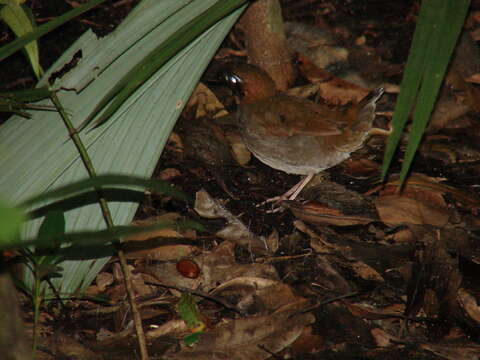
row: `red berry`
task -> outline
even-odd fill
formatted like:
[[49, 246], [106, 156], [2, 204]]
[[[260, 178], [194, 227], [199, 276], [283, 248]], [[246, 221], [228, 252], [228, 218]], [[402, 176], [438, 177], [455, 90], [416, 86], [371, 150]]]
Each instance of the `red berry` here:
[[182, 276], [193, 279], [197, 278], [199, 276], [200, 270], [199, 266], [193, 261], [184, 259], [177, 262], [176, 267], [177, 270]]

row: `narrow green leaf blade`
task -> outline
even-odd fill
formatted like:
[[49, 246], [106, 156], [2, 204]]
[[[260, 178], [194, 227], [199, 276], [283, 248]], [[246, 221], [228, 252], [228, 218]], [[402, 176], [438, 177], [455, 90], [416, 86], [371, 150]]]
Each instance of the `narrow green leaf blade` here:
[[[18, 239], [4, 243], [0, 243], [0, 250], [12, 249], [16, 249], [20, 247], [30, 246], [34, 246], [42, 248], [46, 248], [50, 246], [52, 242], [57, 241], [62, 244], [72, 244], [78, 249], [92, 247], [125, 237], [152, 231], [170, 228], [175, 229], [194, 229], [198, 231], [205, 231], [202, 225], [193, 221], [180, 221], [178, 222], [165, 222], [143, 227], [135, 226], [115, 226], [108, 229], [97, 231], [83, 231], [66, 233], [62, 235], [46, 233], [39, 234], [37, 237], [23, 240]], [[59, 255], [69, 252], [67, 249], [62, 248], [57, 251]], [[92, 254], [91, 257], [98, 258], [106, 255]], [[114, 255], [112, 253], [107, 255]]]
[[14, 41], [0, 48], [0, 61], [6, 58], [21, 49], [32, 41], [37, 39], [60, 26], [74, 18], [80, 15], [101, 3], [107, 0], [93, 0], [89, 2], [69, 11], [53, 20], [38, 27], [33, 31], [20, 37]]
[[402, 166], [400, 177], [400, 184], [404, 183], [427, 124], [436, 101], [439, 90], [442, 84], [447, 67], [461, 31], [469, 6], [471, 0], [444, 0], [442, 6], [438, 6], [438, 1], [427, 0], [426, 3], [433, 8], [436, 13], [434, 27], [432, 34], [429, 58], [430, 60], [424, 74], [422, 86], [419, 95], [414, 115], [412, 130]]
[[397, 149], [403, 131], [407, 122], [409, 114], [412, 108], [420, 86], [426, 64], [429, 55], [427, 51], [436, 15], [435, 8], [429, 6], [428, 1], [423, 1], [421, 7], [410, 51], [401, 85], [401, 90], [397, 100], [392, 121], [393, 131], [388, 139], [385, 151], [381, 175], [383, 181]]
[[[17, 37], [20, 37], [28, 33], [33, 31], [34, 27], [21, 5], [16, 1], [10, 0], [0, 10], [0, 18], [7, 24]], [[27, 44], [26, 44], [24, 48], [33, 70], [37, 78], [40, 78], [42, 71], [39, 61], [38, 44], [35, 40]]]
[[51, 106], [43, 106], [39, 105], [31, 104], [31, 102], [35, 102], [49, 97], [53, 92], [44, 87], [36, 89], [12, 92], [6, 92], [0, 93], [0, 112], [12, 112], [20, 115], [25, 118], [29, 118], [32, 116], [29, 114], [23, 110], [39, 110], [56, 111], [56, 109]]
[[94, 190], [98, 188], [112, 186], [119, 186], [129, 188], [135, 188], [143, 190], [149, 190], [176, 197], [183, 200], [187, 200], [186, 195], [172, 187], [169, 183], [161, 180], [154, 180], [141, 178], [132, 176], [120, 175], [102, 175], [94, 178], [89, 178], [75, 182], [33, 197], [24, 201], [22, 204], [25, 207], [32, 207], [40, 204], [44, 205], [46, 201], [58, 199], [63, 199], [87, 190]]
[[39, 88], [28, 90], [22, 90], [11, 92], [0, 92], [0, 98], [15, 99], [20, 102], [35, 102], [50, 97], [54, 91], [49, 89], [45, 86]]

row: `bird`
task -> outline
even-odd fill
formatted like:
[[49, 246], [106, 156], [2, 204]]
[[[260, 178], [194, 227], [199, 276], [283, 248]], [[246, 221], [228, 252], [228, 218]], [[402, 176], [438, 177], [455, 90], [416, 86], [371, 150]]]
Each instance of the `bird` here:
[[351, 153], [361, 148], [372, 130], [372, 124], [375, 117], [376, 103], [384, 93], [384, 89], [380, 87], [372, 91], [358, 103], [352, 103], [339, 107], [334, 107], [328, 104], [292, 96], [277, 91], [275, 83], [266, 71], [255, 65], [245, 63], [229, 64], [223, 75], [225, 81], [239, 99], [239, 105], [237, 111], [237, 123], [243, 141], [251, 153], [262, 162], [272, 168], [291, 174], [305, 175], [303, 179], [284, 194], [267, 200], [267, 201], [294, 200], [309, 181], [317, 174], [340, 163], [349, 158]]

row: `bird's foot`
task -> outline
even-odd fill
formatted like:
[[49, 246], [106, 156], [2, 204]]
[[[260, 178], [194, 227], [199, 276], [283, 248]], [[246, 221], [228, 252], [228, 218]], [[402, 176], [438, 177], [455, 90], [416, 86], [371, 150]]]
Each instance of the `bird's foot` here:
[[274, 213], [279, 212], [284, 210], [280, 205], [281, 202], [288, 200], [295, 200], [298, 195], [309, 182], [313, 178], [314, 174], [308, 174], [308, 175], [282, 195], [270, 198], [257, 205], [257, 207], [263, 206], [270, 203], [273, 203], [271, 210], [268, 210], [267, 213]]

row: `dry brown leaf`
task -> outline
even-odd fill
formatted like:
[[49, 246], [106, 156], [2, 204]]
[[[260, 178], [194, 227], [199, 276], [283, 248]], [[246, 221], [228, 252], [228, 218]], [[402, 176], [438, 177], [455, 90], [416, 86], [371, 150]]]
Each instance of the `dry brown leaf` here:
[[[158, 237], [175, 237], [180, 238], [183, 236], [178, 232], [170, 227], [165, 229], [152, 230], [150, 231], [133, 235], [125, 238], [125, 242], [132, 241], [142, 241], [153, 238]], [[176, 213], [169, 213], [158, 216], [132, 222], [132, 226], [148, 226], [158, 224], [163, 222], [167, 223], [172, 222], [172, 223], [180, 218], [180, 215]]]
[[[312, 314], [303, 314], [290, 317], [296, 310], [280, 311], [272, 315], [237, 319], [218, 325], [213, 329], [201, 335], [198, 343], [192, 347], [183, 347], [181, 351], [177, 353], [169, 352], [166, 356], [170, 359], [187, 359], [204, 360], [219, 359], [238, 360], [265, 359], [272, 356], [269, 352], [276, 353], [291, 345], [300, 335], [305, 327], [313, 322], [314, 318]], [[262, 347], [269, 351], [264, 351]]]
[[271, 233], [265, 239], [266, 243], [268, 248], [271, 253], [275, 253], [278, 250], [279, 246], [279, 234], [277, 229], [273, 229]]
[[432, 114], [431, 119], [429, 123], [429, 130], [434, 131], [448, 127], [450, 123], [466, 114], [471, 110], [472, 106], [467, 103], [459, 101], [456, 97], [450, 96], [445, 95], [439, 99], [436, 104], [434, 112]]
[[71, 336], [61, 333], [57, 333], [49, 337], [49, 340], [44, 340], [50, 343], [49, 349], [54, 351], [57, 358], [72, 358], [82, 360], [99, 360], [103, 358], [99, 355], [98, 355], [93, 351], [89, 349]]
[[[178, 271], [176, 267], [176, 263], [168, 262], [163, 263], [144, 267], [138, 267], [135, 271], [141, 273], [143, 277], [145, 282], [155, 284], [170, 286], [176, 286], [193, 289], [197, 287], [199, 282], [198, 279], [192, 279], [181, 275]], [[202, 273], [200, 273], [199, 279], [202, 280]], [[201, 270], [203, 268], [200, 266]]]
[[112, 273], [102, 272], [96, 276], [96, 280], [95, 281], [99, 291], [104, 291], [107, 287], [113, 283], [114, 279]]
[[[165, 261], [172, 261], [184, 258], [200, 252], [197, 246], [183, 244], [166, 244], [170, 237], [174, 242], [178, 242], [174, 239], [184, 239], [184, 236], [192, 236], [187, 229], [183, 234], [172, 228], [161, 229], [133, 235], [125, 239], [124, 248], [127, 259], [143, 259]], [[176, 213], [169, 213], [154, 217], [143, 220], [134, 221], [131, 225], [138, 226], [147, 226], [162, 223], [172, 223], [180, 218], [180, 215]]]
[[284, 201], [281, 205], [292, 211], [295, 217], [308, 223], [315, 225], [351, 226], [356, 225], [365, 225], [374, 221], [378, 220], [377, 218], [358, 215], [348, 215], [341, 212], [340, 210], [331, 208], [325, 205], [315, 202], [300, 203], [296, 202]]
[[211, 294], [229, 299], [234, 299], [238, 302], [237, 307], [251, 314], [269, 314], [280, 308], [288, 304], [297, 302], [302, 299], [298, 296], [294, 294], [293, 289], [289, 286], [277, 280], [274, 280], [249, 276], [237, 277], [222, 284], [215, 289]]
[[353, 262], [351, 265], [352, 270], [361, 278], [368, 281], [383, 282], [385, 281], [383, 277], [383, 276], [370, 266], [360, 261], [356, 261], [358, 262]]
[[272, 265], [262, 264], [237, 264], [235, 260], [234, 243], [228, 241], [224, 241], [211, 252], [201, 254], [191, 258], [200, 268], [201, 271], [197, 279], [192, 279], [182, 276], [178, 271], [175, 263], [170, 262], [148, 266], [137, 270], [143, 273], [155, 277], [150, 281], [157, 283], [173, 286], [177, 285], [183, 287], [191, 288], [200, 284], [203, 291], [209, 291], [215, 288], [220, 284], [238, 277], [258, 277], [268, 279], [278, 280], [278, 275], [275, 269]]
[[142, 296], [150, 294], [154, 292], [156, 287], [149, 285], [147, 285], [142, 275], [140, 274], [132, 273], [130, 279], [131, 279], [131, 283], [134, 291], [136, 295]]
[[393, 344], [391, 343], [393, 342], [397, 342], [399, 339], [386, 332], [382, 329], [379, 328], [375, 328], [370, 331], [378, 347], [387, 347]]
[[356, 159], [350, 158], [341, 163], [343, 172], [344, 172], [350, 176], [356, 178], [370, 178], [374, 176], [378, 176], [379, 172], [380, 165], [378, 163], [366, 158], [360, 158]]
[[405, 312], [407, 316], [414, 316], [423, 308], [428, 316], [443, 319], [446, 325], [452, 326], [453, 321], [458, 320], [461, 314], [457, 299], [462, 277], [458, 267], [458, 260], [450, 254], [447, 248], [445, 239], [440, 236], [440, 231], [434, 232], [426, 232], [421, 241], [426, 249], [422, 251], [417, 251], [417, 258], [407, 290], [407, 306]]
[[163, 170], [158, 174], [158, 178], [161, 180], [165, 181], [169, 181], [181, 175], [181, 173], [178, 169], [174, 168], [168, 168]]
[[465, 79], [468, 83], [469, 82], [477, 84], [480, 84], [480, 73], [476, 73]]
[[381, 221], [390, 226], [395, 226], [405, 224], [426, 224], [441, 227], [445, 226], [452, 215], [443, 197], [444, 192], [450, 189], [448, 187], [444, 187], [433, 179], [423, 175], [413, 174], [406, 184], [401, 194], [396, 194], [397, 188], [395, 181], [387, 184], [384, 189], [380, 192], [380, 196], [374, 201]]
[[124, 330], [117, 332], [113, 332], [108, 330], [104, 328], [101, 328], [96, 335], [96, 340], [103, 346], [115, 346], [115, 344], [120, 344], [124, 345], [128, 338], [130, 340], [134, 331], [134, 326], [133, 321], [127, 324]]
[[375, 210], [370, 200], [354, 191], [349, 190], [341, 185], [322, 178], [315, 177], [303, 192], [303, 197], [309, 201], [302, 203], [294, 201], [286, 201], [282, 202], [282, 206], [289, 208], [297, 218], [314, 225], [328, 225], [341, 226], [364, 225], [379, 220]]
[[286, 95], [287, 94], [291, 96], [303, 98], [310, 98], [314, 96], [318, 93], [320, 85], [320, 83], [311, 83], [313, 84], [309, 84], [301, 86], [291, 88], [286, 91]]
[[336, 293], [345, 294], [352, 292], [352, 288], [348, 282], [337, 270], [331, 263], [326, 256], [317, 255], [316, 260], [316, 265], [317, 273], [315, 277], [315, 284], [328, 291], [331, 291]]
[[317, 67], [324, 68], [341, 63], [345, 63], [348, 58], [348, 50], [338, 45], [333, 34], [319, 27], [299, 22], [286, 22], [284, 26], [290, 49], [296, 53], [302, 53], [314, 62]]
[[221, 202], [211, 197], [206, 191], [202, 189], [196, 193], [196, 197], [194, 209], [201, 216], [207, 218], [222, 218], [226, 220], [228, 225], [223, 229], [219, 231], [216, 235], [226, 240], [232, 241], [239, 245], [244, 247], [256, 254], [263, 255], [267, 253], [266, 243], [264, 239], [254, 234], [235, 216], [222, 205]]
[[468, 316], [471, 322], [476, 323], [476, 327], [480, 329], [480, 306], [477, 299], [465, 289], [460, 288], [458, 292], [458, 300], [461, 307]]
[[234, 132], [230, 131], [225, 133], [226, 136], [230, 144], [231, 148], [232, 155], [235, 160], [238, 164], [242, 166], [246, 166], [250, 162], [251, 158], [251, 153], [248, 149], [243, 141], [241, 136], [238, 132]]
[[381, 221], [389, 226], [396, 226], [406, 224], [427, 224], [439, 227], [445, 226], [448, 222], [450, 215], [447, 210], [447, 206], [439, 207], [431, 206], [416, 199], [409, 198], [403, 195], [402, 196], [392, 195], [390, 196], [383, 196], [375, 200], [376, 207]]
[[223, 105], [217, 98], [209, 88], [202, 83], [199, 83], [192, 94], [187, 104], [187, 108], [188, 107], [196, 106], [196, 111], [195, 118], [210, 116], [216, 118], [227, 115], [228, 113], [225, 109]]
[[454, 342], [450, 343], [437, 343], [433, 344], [431, 343], [418, 345], [421, 349], [429, 351], [443, 359], [452, 360], [469, 360], [478, 359], [478, 354], [480, 354], [480, 345], [473, 343], [465, 343]]
[[161, 261], [176, 261], [180, 260], [184, 258], [193, 256], [201, 252], [201, 249], [197, 247], [192, 245], [180, 244], [176, 244], [172, 245], [162, 245], [147, 249], [143, 250], [133, 251], [126, 251], [126, 258], [131, 259], [143, 259]]
[[358, 102], [368, 94], [370, 90], [336, 77], [330, 73], [315, 66], [305, 57], [299, 56], [300, 66], [300, 70], [305, 77], [312, 83], [318, 83], [319, 93], [324, 100], [331, 104], [340, 105], [346, 104], [351, 101]]
[[325, 341], [323, 337], [317, 334], [314, 334], [312, 327], [306, 327], [303, 331], [299, 337], [291, 346], [292, 351], [294, 355], [298, 356], [304, 354], [312, 354], [320, 352], [326, 348]]
[[188, 331], [188, 328], [185, 322], [181, 319], [173, 319], [161, 325], [156, 328], [145, 333], [146, 338], [150, 340], [163, 336], [168, 335], [176, 335], [178, 336]]
[[[412, 195], [414, 194], [413, 198], [421, 197], [422, 199], [429, 194], [439, 194], [437, 195], [433, 195], [433, 200], [438, 199], [438, 195], [443, 194], [447, 194], [457, 201], [463, 204], [474, 211], [480, 207], [480, 197], [473, 192], [469, 192], [463, 191], [451, 186], [440, 183], [438, 182], [445, 179], [437, 179], [422, 174], [414, 173], [413, 172], [405, 182], [403, 193], [408, 190], [420, 189], [422, 191], [418, 193], [413, 192]], [[398, 181], [395, 180], [388, 183], [383, 187], [379, 186], [367, 192], [366, 194], [370, 195], [382, 189], [381, 194], [387, 195], [391, 195], [396, 193], [398, 189]], [[442, 200], [437, 200], [439, 205], [445, 208], [444, 201]], [[437, 205], [433, 204], [431, 205], [435, 206]]]
[[184, 146], [182, 140], [179, 135], [175, 132], [172, 131], [172, 132], [169, 137], [167, 142], [166, 147], [169, 151], [172, 151], [176, 153], [183, 153], [184, 149]]
[[371, 320], [376, 320], [387, 319], [393, 317], [398, 317], [402, 315], [404, 311], [405, 307], [402, 305], [397, 305], [392, 307], [380, 308], [373, 308], [360, 304], [355, 304], [347, 302], [343, 302], [348, 309], [353, 315]]
[[[478, 99], [480, 94], [467, 80], [480, 72], [480, 51], [477, 44], [472, 38], [468, 31], [463, 31], [457, 45], [447, 74], [445, 83], [438, 99], [430, 120], [429, 129], [440, 129], [446, 127], [448, 123], [462, 116], [471, 110], [479, 112], [479, 104]], [[463, 100], [458, 94], [463, 92]], [[453, 89], [455, 96], [451, 94]]]

